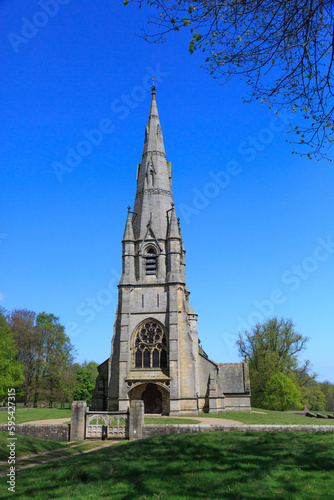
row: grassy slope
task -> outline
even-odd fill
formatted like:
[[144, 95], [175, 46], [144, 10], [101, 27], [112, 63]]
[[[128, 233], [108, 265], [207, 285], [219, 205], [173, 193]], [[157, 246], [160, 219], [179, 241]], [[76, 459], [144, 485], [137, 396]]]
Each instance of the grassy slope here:
[[[152, 438], [135, 442], [124, 442], [107, 449], [18, 472], [16, 494], [22, 499], [68, 498], [93, 499], [110, 498], [114, 500], [143, 499], [221, 499], [232, 500], [244, 498], [253, 499], [326, 500], [333, 497], [334, 485], [334, 435], [322, 433], [267, 433], [217, 432]], [[7, 491], [6, 478], [0, 479], [1, 499], [12, 498], [12, 493]]]
[[224, 414], [206, 414], [202, 413], [197, 416], [204, 417], [224, 419], [232, 419], [247, 424], [264, 424], [287, 425], [334, 425], [334, 419], [322, 419], [310, 418], [303, 416], [285, 412], [265, 410], [257, 410], [265, 413], [266, 414], [256, 413], [228, 412]]
[[[16, 461], [15, 466], [17, 469], [23, 466], [32, 465], [30, 464], [36, 465], [36, 462], [40, 464], [44, 461], [52, 460], [51, 461], [56, 460], [60, 458], [69, 457], [79, 453], [84, 453], [92, 449], [96, 448], [101, 444], [98, 442], [87, 441], [83, 443], [76, 445], [73, 447], [67, 447], [49, 452], [44, 454], [40, 454], [37, 456], [33, 456], [29, 458], [17, 458]], [[0, 464], [0, 472], [8, 473], [8, 463], [4, 464]]]
[[[20, 435], [16, 435], [16, 457], [23, 456], [29, 454], [33, 454], [56, 449], [69, 447], [70, 443], [64, 443], [56, 441], [42, 439], [29, 437]], [[7, 445], [10, 441], [7, 437], [7, 433], [3, 432], [0, 432], [0, 461], [8, 460], [8, 450]]]

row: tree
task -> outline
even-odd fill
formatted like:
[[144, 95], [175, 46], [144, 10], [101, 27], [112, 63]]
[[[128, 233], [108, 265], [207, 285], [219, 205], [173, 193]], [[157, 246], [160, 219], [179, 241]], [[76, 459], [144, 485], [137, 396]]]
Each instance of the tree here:
[[82, 365], [81, 367], [87, 369], [94, 377], [95, 380], [99, 373], [98, 370], [98, 363], [97, 363], [93, 361], [87, 362], [87, 360], [85, 360]]
[[43, 359], [43, 338], [40, 331], [36, 327], [35, 323], [36, 319], [36, 313], [25, 309], [14, 309], [7, 317], [14, 338], [17, 351], [17, 359], [23, 363], [24, 369], [24, 379], [21, 386], [23, 393], [25, 406], [30, 404], [31, 399], [33, 399], [38, 388], [35, 386], [38, 379], [37, 373], [39, 373], [41, 364]]
[[0, 397], [1, 403], [3, 405], [8, 394], [8, 389], [19, 387], [23, 379], [23, 364], [16, 358], [17, 352], [14, 340], [10, 330], [10, 326], [6, 319], [4, 308], [0, 308]]
[[294, 383], [283, 373], [277, 372], [270, 380], [265, 390], [264, 407], [273, 410], [283, 411], [296, 410], [302, 409], [300, 393]]
[[322, 391], [325, 397], [325, 409], [328, 411], [333, 412], [334, 410], [334, 385], [329, 382], [327, 380], [322, 383], [319, 384]]
[[288, 374], [290, 378], [296, 385], [300, 391], [301, 395], [301, 401], [304, 407], [305, 406], [310, 410], [317, 411], [321, 411], [325, 409], [325, 396], [321, 389], [320, 385], [315, 379], [315, 373], [312, 377], [307, 373], [300, 373], [296, 370]]
[[189, 30], [189, 50], [191, 54], [197, 50], [205, 53], [204, 66], [213, 77], [226, 82], [235, 76], [245, 78], [250, 90], [247, 101], [258, 99], [278, 108], [286, 107], [294, 112], [300, 111], [305, 120], [305, 126], [292, 128], [297, 135], [296, 143], [307, 148], [300, 151], [304, 154], [326, 156], [324, 146], [332, 143], [334, 130], [333, 115], [334, 108], [333, 89], [333, 62], [334, 56], [333, 33], [333, 5], [331, 0], [306, 0], [302, 1], [276, 0], [251, 1], [239, 0], [125, 0], [125, 5], [131, 2], [141, 5], [148, 3], [157, 9], [157, 14], [148, 18], [149, 29], [143, 29], [143, 37], [150, 42], [163, 42], [170, 31]]
[[[74, 400], [86, 400], [90, 406], [93, 393], [95, 387], [96, 377], [99, 372], [94, 373], [90, 368], [87, 368], [87, 362], [85, 368], [84, 365], [78, 369], [75, 375], [76, 377], [75, 389], [73, 394]], [[97, 363], [92, 362], [88, 364], [93, 366], [93, 364], [97, 366]]]
[[320, 384], [314, 380], [310, 379], [308, 384], [303, 386], [299, 388], [301, 393], [301, 398], [302, 404], [306, 406], [309, 410], [316, 411], [324, 411], [326, 403], [326, 399], [324, 394], [321, 389]]
[[53, 315], [44, 312], [39, 314], [36, 319], [36, 327], [43, 340], [43, 359], [38, 368], [36, 375], [36, 386], [40, 387], [40, 392], [36, 392], [34, 404], [36, 407], [38, 399], [41, 395], [48, 400], [50, 407], [56, 401], [64, 399], [65, 394], [68, 394], [70, 381], [64, 374], [68, 372], [68, 368], [73, 362], [73, 358], [74, 348], [70, 342], [69, 338], [64, 332], [64, 327], [59, 322], [59, 318]]
[[239, 337], [237, 343], [240, 355], [248, 360], [250, 371], [252, 398], [252, 404], [255, 406], [261, 406], [264, 398], [264, 392], [271, 378], [278, 372], [288, 375], [292, 373], [301, 376], [308, 373], [310, 366], [310, 362], [306, 361], [300, 366], [298, 362], [298, 354], [306, 348], [306, 344], [309, 339], [299, 333], [295, 332], [293, 322], [289, 319], [283, 319], [272, 318], [262, 324], [258, 324], [249, 332], [239, 333]]

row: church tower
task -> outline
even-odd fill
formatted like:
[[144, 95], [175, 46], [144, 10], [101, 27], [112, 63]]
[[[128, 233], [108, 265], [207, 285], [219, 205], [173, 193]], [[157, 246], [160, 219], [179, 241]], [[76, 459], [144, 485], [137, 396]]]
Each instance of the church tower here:
[[[123, 411], [128, 408], [130, 399], [140, 399], [144, 401], [145, 413], [153, 413], [174, 415], [185, 414], [196, 414], [200, 411], [225, 412], [225, 398], [221, 377], [223, 370], [210, 360], [199, 345], [197, 329], [197, 315], [190, 305], [185, 273], [185, 254], [179, 221], [176, 217], [172, 191], [172, 171], [171, 162], [167, 161], [156, 101], [156, 89], [153, 84], [151, 105], [148, 120], [141, 163], [137, 167], [137, 187], [133, 211], [129, 206], [122, 243], [122, 275], [119, 285], [119, 295], [110, 356], [99, 368], [99, 375], [93, 398], [94, 409]], [[244, 364], [238, 362], [242, 375], [242, 386], [236, 393], [245, 393], [244, 378]]]

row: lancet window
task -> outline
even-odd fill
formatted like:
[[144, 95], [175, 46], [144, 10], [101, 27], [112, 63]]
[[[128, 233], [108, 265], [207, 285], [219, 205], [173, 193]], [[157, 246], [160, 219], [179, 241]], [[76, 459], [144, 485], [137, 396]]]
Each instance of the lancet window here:
[[159, 324], [152, 321], [148, 321], [141, 326], [135, 338], [134, 348], [135, 354], [135, 368], [167, 368], [168, 364], [168, 358], [167, 337], [166, 333]]
[[150, 186], [153, 187], [154, 185], [154, 170], [152, 166], [149, 171]]

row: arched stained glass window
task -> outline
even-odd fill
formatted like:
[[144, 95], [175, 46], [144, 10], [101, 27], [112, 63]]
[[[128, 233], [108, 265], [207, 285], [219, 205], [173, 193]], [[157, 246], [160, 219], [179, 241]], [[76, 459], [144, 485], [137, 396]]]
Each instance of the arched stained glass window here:
[[158, 367], [159, 367], [159, 351], [158, 349], [154, 349], [152, 353], [152, 364], [153, 368]]
[[141, 350], [137, 350], [135, 356], [135, 367], [137, 368], [141, 368], [142, 366], [142, 354]]
[[145, 349], [143, 353], [143, 367], [146, 368], [150, 368], [150, 353], [148, 349]]
[[148, 320], [140, 326], [134, 340], [134, 356], [135, 368], [168, 368], [168, 357], [167, 336], [165, 331], [160, 324], [152, 320]]
[[160, 364], [161, 368], [166, 368], [167, 366], [167, 351], [164, 349], [161, 350]]

